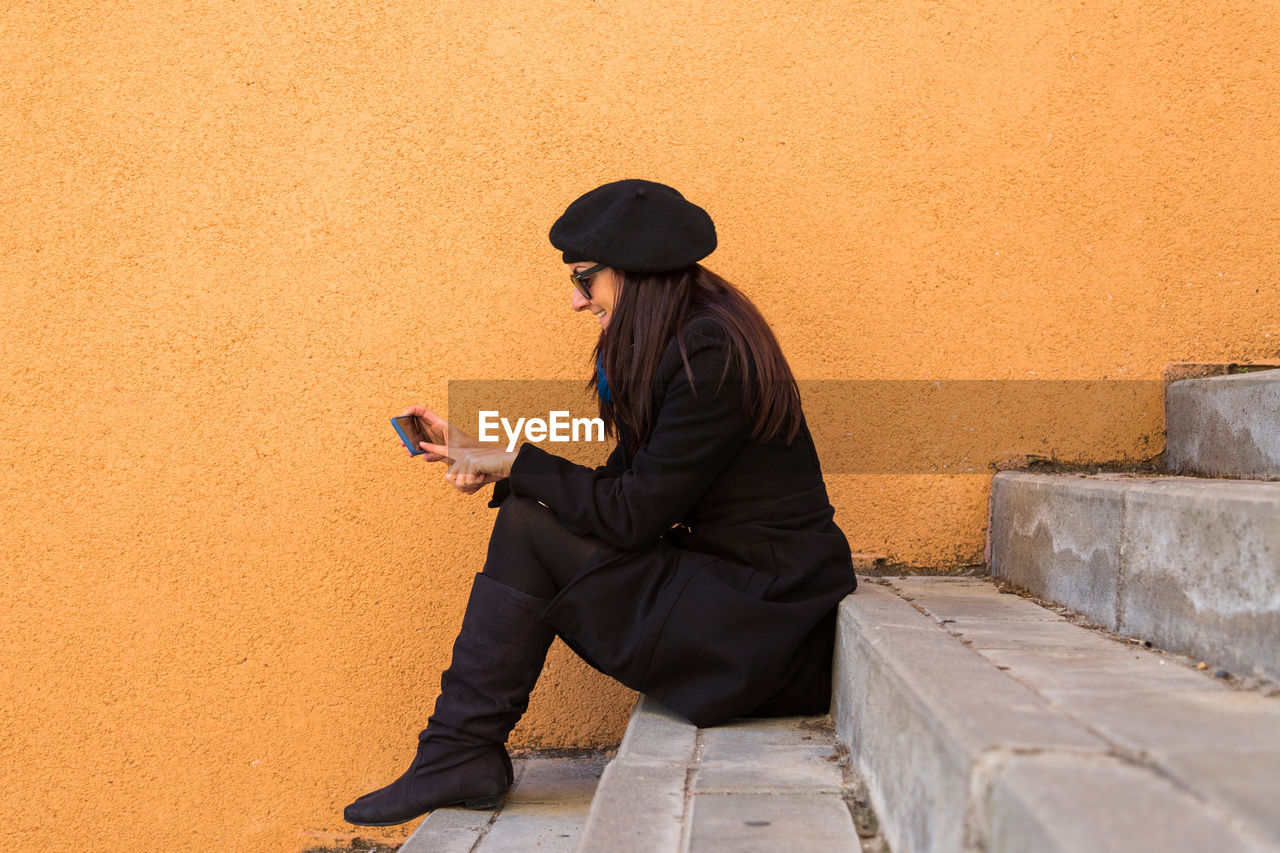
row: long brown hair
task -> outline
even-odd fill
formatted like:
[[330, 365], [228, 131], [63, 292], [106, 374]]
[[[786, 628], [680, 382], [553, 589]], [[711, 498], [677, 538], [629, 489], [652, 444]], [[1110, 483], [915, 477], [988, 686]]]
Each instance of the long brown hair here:
[[[599, 413], [610, 436], [623, 424], [631, 433], [631, 452], [648, 441], [656, 416], [651, 395], [659, 362], [672, 337], [677, 341], [686, 374], [694, 382], [684, 338], [686, 326], [694, 316], [709, 316], [725, 331], [730, 353], [719, 383], [727, 381], [732, 367], [744, 385], [744, 410], [750, 420], [752, 438], [763, 442], [783, 437], [788, 444], [799, 435], [803, 416], [795, 379], [769, 325], [748, 298], [730, 282], [697, 264], [680, 270], [653, 274], [618, 272], [622, 283], [616, 294], [610, 323], [601, 335], [593, 353], [593, 362], [601, 358], [613, 402], [599, 401]], [[595, 387], [594, 377], [588, 387]]]

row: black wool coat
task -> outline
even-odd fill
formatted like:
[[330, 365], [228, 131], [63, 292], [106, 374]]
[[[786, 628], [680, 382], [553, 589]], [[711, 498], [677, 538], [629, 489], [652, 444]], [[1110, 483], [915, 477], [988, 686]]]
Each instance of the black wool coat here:
[[753, 441], [744, 407], [742, 383], [734, 376], [719, 384], [729, 354], [723, 329], [708, 316], [689, 321], [684, 334], [693, 379], [690, 383], [674, 339], [668, 344], [657, 371], [654, 389], [657, 415], [649, 440], [631, 456], [624, 433], [605, 465], [595, 469], [575, 464], [526, 442], [519, 451], [508, 479], [496, 484], [493, 506], [509, 491], [540, 500], [571, 530], [596, 536], [607, 544], [547, 606], [543, 616], [570, 646], [596, 668], [705, 726], [767, 710], [779, 694], [819, 690], [827, 696], [835, 607], [856, 585], [848, 542], [836, 523], [807, 423], [794, 443]]

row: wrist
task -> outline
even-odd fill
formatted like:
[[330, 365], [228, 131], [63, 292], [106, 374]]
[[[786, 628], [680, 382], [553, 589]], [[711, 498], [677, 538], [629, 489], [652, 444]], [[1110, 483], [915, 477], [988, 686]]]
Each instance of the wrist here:
[[519, 456], [521, 451], [525, 445], [521, 444], [515, 451], [508, 451], [505, 453], [503, 469], [499, 476], [502, 478], [506, 478], [510, 477], [513, 468]]

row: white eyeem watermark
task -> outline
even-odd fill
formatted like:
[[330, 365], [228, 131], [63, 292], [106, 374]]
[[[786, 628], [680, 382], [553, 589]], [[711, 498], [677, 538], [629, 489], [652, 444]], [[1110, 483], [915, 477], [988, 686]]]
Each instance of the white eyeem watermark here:
[[501, 417], [496, 410], [480, 410], [479, 415], [479, 441], [484, 442], [498, 442], [500, 438], [496, 431], [500, 425], [508, 440], [506, 451], [513, 452], [522, 432], [527, 441], [538, 443], [544, 441], [562, 443], [584, 441], [605, 441], [604, 422], [599, 418], [571, 418], [568, 410], [554, 410], [549, 412], [546, 420], [539, 418], [518, 418], [513, 426], [508, 418]]

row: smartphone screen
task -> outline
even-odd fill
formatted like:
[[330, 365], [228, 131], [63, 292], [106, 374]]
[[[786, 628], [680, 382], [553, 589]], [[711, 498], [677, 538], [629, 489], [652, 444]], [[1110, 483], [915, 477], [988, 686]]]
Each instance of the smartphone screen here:
[[392, 422], [397, 432], [412, 455], [420, 455], [426, 452], [420, 446], [420, 442], [433, 440], [426, 433], [423, 422], [417, 415], [407, 415], [392, 418]]

